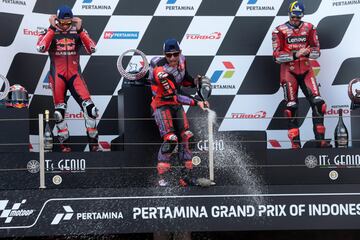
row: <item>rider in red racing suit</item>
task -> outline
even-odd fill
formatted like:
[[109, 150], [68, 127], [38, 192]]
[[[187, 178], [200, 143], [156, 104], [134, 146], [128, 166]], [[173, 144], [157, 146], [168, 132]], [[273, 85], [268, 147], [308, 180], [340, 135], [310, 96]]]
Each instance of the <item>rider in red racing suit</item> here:
[[88, 89], [82, 76], [79, 61], [79, 50], [82, 45], [88, 54], [95, 53], [95, 42], [89, 36], [82, 26], [81, 19], [74, 17], [70, 8], [66, 6], [61, 6], [57, 12], [57, 15], [50, 16], [50, 27], [39, 36], [37, 46], [37, 50], [43, 53], [48, 51], [50, 56], [51, 63], [49, 75], [49, 81], [51, 86], [55, 108], [54, 114], [62, 151], [67, 152], [71, 151], [70, 147], [66, 144], [69, 138], [69, 132], [65, 118], [65, 114], [67, 105], [65, 99], [68, 88], [74, 98], [80, 106], [84, 113], [85, 123], [90, 146], [90, 151], [99, 151], [98, 140], [98, 132], [96, 126], [96, 118], [98, 115], [98, 111], [91, 99]]
[[159, 178], [159, 186], [168, 186], [168, 176], [171, 165], [170, 159], [178, 144], [178, 149], [179, 159], [183, 162], [184, 166], [180, 180], [180, 185], [185, 186], [194, 184], [194, 180], [190, 174], [192, 167], [192, 154], [189, 145], [189, 140], [193, 137], [193, 133], [189, 129], [189, 125], [187, 117], [182, 105], [198, 106], [203, 109], [208, 103], [196, 99], [181, 92], [181, 87], [195, 87], [195, 79], [187, 73], [185, 57], [181, 53], [179, 43], [174, 39], [169, 39], [165, 41], [164, 48], [165, 57], [158, 57], [151, 60], [149, 73], [149, 77], [153, 94], [153, 99], [151, 105], [153, 109], [155, 120], [158, 126], [163, 142], [158, 153], [158, 162], [157, 167]]
[[280, 81], [283, 88], [286, 102], [285, 117], [289, 118], [289, 125], [288, 136], [291, 142], [293, 148], [301, 148], [301, 143], [299, 135], [299, 128], [297, 119], [298, 107], [298, 88], [300, 87], [310, 104], [312, 109], [313, 123], [313, 130], [319, 146], [324, 147], [329, 147], [329, 144], [324, 140], [325, 130], [323, 117], [326, 110], [326, 105], [320, 94], [313, 70], [309, 61], [311, 59], [317, 59], [320, 55], [320, 48], [316, 28], [310, 23], [301, 21], [304, 10], [303, 4], [296, 1], [290, 4], [289, 11], [290, 20], [284, 24], [279, 26], [273, 31], [272, 35], [273, 55], [276, 62], [281, 64]]

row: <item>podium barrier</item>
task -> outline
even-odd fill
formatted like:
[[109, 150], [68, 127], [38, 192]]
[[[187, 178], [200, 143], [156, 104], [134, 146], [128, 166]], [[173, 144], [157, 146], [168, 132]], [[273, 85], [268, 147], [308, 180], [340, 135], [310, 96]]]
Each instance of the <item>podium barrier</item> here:
[[[209, 138], [206, 131], [208, 122], [206, 113], [198, 111], [190, 119], [190, 124], [197, 133], [192, 143], [194, 156], [201, 160], [194, 167], [194, 175], [209, 178], [209, 150], [213, 149], [213, 175], [216, 185], [209, 188], [201, 188], [197, 186], [182, 188], [176, 185], [166, 188], [157, 187], [156, 157], [158, 149], [162, 142], [149, 108], [151, 95], [148, 86], [141, 85], [134, 87], [124, 87], [120, 90], [118, 99], [119, 109], [118, 124], [120, 137], [112, 141], [112, 152], [44, 152], [42, 143], [39, 152], [20, 151], [16, 152], [0, 152], [0, 209], [4, 217], [0, 217], [0, 233], [5, 237], [20, 236], [39, 236], [92, 233], [97, 234], [154, 232], [163, 231], [203, 231], [313, 229], [342, 229], [357, 228], [356, 222], [359, 220], [358, 207], [360, 179], [358, 172], [360, 165], [360, 155], [356, 147], [340, 149], [333, 148], [323, 149], [318, 148], [288, 149], [267, 149], [267, 137], [265, 131], [219, 131], [219, 126], [214, 125], [213, 147], [209, 147]], [[180, 176], [181, 163], [173, 159], [173, 176]], [[37, 120], [42, 134], [42, 115]], [[354, 133], [352, 141], [356, 142], [357, 137]], [[16, 146], [17, 142], [9, 144]]]

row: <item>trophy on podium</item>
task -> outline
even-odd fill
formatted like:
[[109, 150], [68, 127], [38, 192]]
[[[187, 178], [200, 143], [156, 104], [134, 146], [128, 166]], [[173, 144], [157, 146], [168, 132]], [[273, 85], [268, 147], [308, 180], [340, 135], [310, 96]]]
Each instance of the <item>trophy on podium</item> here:
[[359, 148], [360, 146], [360, 141], [356, 141], [353, 139], [359, 139], [360, 137], [360, 127], [359, 123], [358, 118], [360, 115], [360, 89], [354, 89], [354, 84], [360, 82], [360, 78], [356, 78], [352, 80], [351, 80], [348, 85], [348, 95], [351, 101], [351, 107], [350, 105], [351, 113], [350, 111], [351, 133], [351, 138], [352, 138], [351, 142], [351, 146], [354, 147]]
[[6, 103], [6, 99], [5, 98], [7, 97], [10, 87], [9, 81], [8, 81], [6, 77], [5, 77], [0, 74], [0, 107], [6, 108], [5, 107]]
[[[145, 54], [141, 51], [137, 49], [129, 49], [120, 55], [117, 61], [117, 66], [118, 70], [122, 77], [126, 79], [131, 81], [138, 80], [142, 79], [145, 76], [149, 69], [149, 63]], [[124, 67], [123, 62], [124, 57], [132, 54], [133, 57], [135, 53], [136, 54], [139, 55], [142, 61], [142, 67], [138, 70], [137, 64], [133, 62], [129, 62], [128, 67], [128, 68]]]
[[349, 82], [348, 89], [348, 95], [351, 101], [351, 110], [353, 110], [359, 108], [360, 108], [360, 89], [353, 89], [353, 85], [359, 82], [360, 82], [360, 78], [355, 78]]

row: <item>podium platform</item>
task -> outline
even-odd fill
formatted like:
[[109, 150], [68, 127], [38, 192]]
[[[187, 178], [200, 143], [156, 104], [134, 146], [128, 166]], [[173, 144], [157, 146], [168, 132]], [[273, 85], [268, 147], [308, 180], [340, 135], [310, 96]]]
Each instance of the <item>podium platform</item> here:
[[1, 120], [0, 129], [0, 152], [29, 152], [29, 109], [25, 108], [20, 109], [14, 108], [0, 108], [0, 122]]
[[[159, 188], [103, 189], [83, 189], [20, 191], [0, 191], [1, 201], [3, 209], [13, 217], [3, 218], [0, 222], [0, 234], [4, 237], [46, 236], [67, 235], [133, 233], [156, 232], [230, 231], [269, 230], [292, 230], [321, 229], [325, 230], [348, 229], [358, 229], [359, 215], [358, 211], [360, 198], [360, 185], [343, 185], [335, 184], [330, 186], [318, 185], [309, 186], [295, 185], [269, 186], [264, 193], [248, 193], [246, 186], [213, 187], [204, 189], [199, 187], [170, 189]], [[18, 203], [18, 209], [10, 208], [14, 203]]]

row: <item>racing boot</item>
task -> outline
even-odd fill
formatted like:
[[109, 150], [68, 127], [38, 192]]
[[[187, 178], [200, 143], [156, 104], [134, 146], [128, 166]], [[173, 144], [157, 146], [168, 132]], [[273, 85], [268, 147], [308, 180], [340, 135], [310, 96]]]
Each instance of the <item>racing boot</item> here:
[[301, 148], [301, 143], [299, 133], [299, 129], [297, 128], [293, 128], [288, 130], [288, 136], [290, 140], [292, 149], [296, 149]]
[[62, 143], [61, 142], [60, 147], [61, 152], [62, 152], [66, 153], [71, 152], [71, 147], [70, 149], [69, 145]]
[[325, 127], [322, 125], [318, 124], [314, 126], [314, 132], [315, 138], [317, 142], [317, 146], [320, 148], [332, 148], [332, 146], [329, 142], [325, 140]]
[[171, 164], [167, 162], [159, 162], [157, 165], [158, 177], [157, 186], [161, 187], [165, 187], [170, 185], [170, 170]]
[[61, 152], [68, 153], [66, 152], [71, 152], [72, 150], [68, 144], [67, 145], [68, 141], [60, 141], [60, 148]]
[[96, 131], [96, 135], [94, 135], [87, 129], [88, 130], [87, 133], [88, 140], [89, 144], [89, 150], [92, 152], [101, 152], [104, 150], [99, 145], [98, 141], [98, 137], [97, 130]]
[[[58, 132], [58, 139], [60, 143], [60, 151], [65, 153], [69, 152], [73, 151], [72, 150], [68, 144], [69, 142], [69, 137], [68, 133], [64, 135], [62, 133], [59, 129]], [[67, 129], [66, 130], [67, 132]]]
[[192, 186], [210, 187], [212, 183], [211, 182], [209, 179], [203, 178], [197, 178], [193, 176], [192, 171], [192, 162], [190, 159], [189, 161], [185, 161], [185, 165], [183, 169], [181, 171], [181, 177], [179, 181], [179, 185], [183, 187]]

